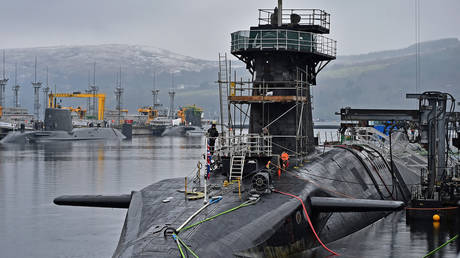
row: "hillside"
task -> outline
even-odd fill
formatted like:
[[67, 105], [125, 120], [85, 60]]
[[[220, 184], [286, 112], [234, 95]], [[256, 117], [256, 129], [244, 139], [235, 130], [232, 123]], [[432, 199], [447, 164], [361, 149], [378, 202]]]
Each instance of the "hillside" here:
[[[167, 93], [171, 85], [171, 73], [174, 73], [174, 82], [177, 93], [176, 98], [176, 105], [196, 104], [205, 108], [206, 117], [217, 117], [218, 111], [217, 86], [215, 82], [217, 78], [217, 62], [180, 55], [167, 50], [147, 46], [127, 45], [98, 45], [94, 46], [64, 46], [6, 50], [6, 62], [7, 74], [10, 79], [7, 90], [7, 106], [12, 105], [12, 92], [11, 88], [14, 83], [14, 64], [18, 63], [18, 82], [21, 86], [21, 104], [32, 110], [32, 88], [34, 56], [38, 58], [38, 77], [41, 82], [46, 82], [46, 66], [49, 66], [49, 79], [52, 90], [55, 84], [58, 92], [82, 91], [88, 87], [88, 73], [92, 68], [92, 63], [96, 61], [96, 83], [100, 90], [108, 95], [107, 104], [108, 108], [114, 108], [115, 100], [113, 92], [115, 85], [115, 74], [121, 67], [123, 72], [124, 104], [133, 114], [139, 106], [151, 104], [152, 75], [154, 70], [158, 75], [156, 85], [160, 90], [160, 101], [164, 106], [168, 106]], [[313, 100], [315, 117], [323, 119], [336, 119], [334, 113], [343, 106], [382, 108], [407, 108], [416, 106], [413, 100], [405, 100], [405, 93], [415, 91], [415, 46], [410, 46], [403, 49], [391, 50], [351, 56], [340, 56], [323, 70], [318, 77], [318, 85], [313, 88]], [[460, 42], [456, 39], [445, 39], [421, 43], [421, 90], [436, 90], [449, 92], [460, 99], [460, 71]], [[238, 65], [240, 71], [243, 67], [240, 61], [234, 61], [234, 65]], [[248, 74], [239, 73], [244, 76]]]
[[[414, 45], [404, 49], [380, 52], [354, 56], [339, 56], [333, 64], [322, 71], [318, 79], [318, 85], [313, 89], [314, 98], [315, 116], [324, 119], [335, 119], [333, 113], [341, 107], [350, 106], [357, 108], [417, 108], [417, 103], [413, 100], [405, 100], [405, 93], [415, 93], [415, 50]], [[460, 73], [458, 69], [460, 65], [460, 42], [455, 38], [421, 43], [421, 83], [419, 91], [447, 91], [460, 100]]]
[[[177, 54], [167, 50], [147, 46], [129, 45], [97, 45], [93, 46], [69, 46], [47, 47], [20, 49], [6, 49], [6, 67], [9, 80], [6, 92], [6, 102], [7, 106], [13, 105], [13, 93], [11, 89], [14, 83], [14, 64], [18, 63], [18, 83], [21, 87], [20, 94], [20, 104], [32, 111], [33, 103], [31, 80], [33, 82], [34, 64], [34, 57], [37, 56], [38, 62], [38, 80], [46, 84], [46, 66], [48, 66], [50, 88], [54, 91], [55, 84], [58, 92], [66, 92], [83, 91], [88, 88], [88, 76], [93, 82], [93, 63], [96, 62], [96, 84], [102, 92], [107, 94], [107, 108], [114, 108], [115, 104], [114, 90], [116, 82], [116, 73], [122, 68], [122, 86], [126, 89], [123, 98], [124, 106], [133, 112], [139, 107], [145, 105], [151, 105], [152, 101], [151, 91], [153, 87], [153, 73], [157, 73], [156, 87], [160, 89], [160, 102], [167, 106], [167, 93], [171, 86], [171, 73], [174, 73], [174, 83], [177, 91], [197, 89], [201, 87], [209, 88], [209, 83], [216, 80], [216, 70], [217, 62], [199, 59]], [[180, 102], [180, 96], [178, 96], [177, 104], [186, 104]], [[81, 105], [86, 101], [80, 100]]]

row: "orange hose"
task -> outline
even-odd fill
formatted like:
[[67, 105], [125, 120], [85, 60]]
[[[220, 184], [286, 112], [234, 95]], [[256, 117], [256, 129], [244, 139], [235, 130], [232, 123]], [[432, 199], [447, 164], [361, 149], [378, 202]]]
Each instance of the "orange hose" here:
[[312, 224], [303, 201], [300, 197], [288, 193], [282, 192], [280, 191], [275, 189], [274, 191], [281, 194], [292, 197], [297, 199], [301, 202], [303, 209], [304, 212], [310, 227], [315, 236], [317, 240], [322, 246], [325, 249], [334, 255], [338, 256], [340, 255], [331, 250], [321, 241], [314, 228]]

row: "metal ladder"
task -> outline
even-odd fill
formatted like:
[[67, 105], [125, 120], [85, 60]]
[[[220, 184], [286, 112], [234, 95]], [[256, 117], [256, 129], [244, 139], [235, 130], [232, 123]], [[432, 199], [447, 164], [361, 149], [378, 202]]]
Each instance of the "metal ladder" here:
[[242, 180], [244, 166], [245, 160], [245, 155], [239, 156], [240, 155], [236, 156], [232, 156], [231, 158], [230, 171], [229, 181], [238, 180]]

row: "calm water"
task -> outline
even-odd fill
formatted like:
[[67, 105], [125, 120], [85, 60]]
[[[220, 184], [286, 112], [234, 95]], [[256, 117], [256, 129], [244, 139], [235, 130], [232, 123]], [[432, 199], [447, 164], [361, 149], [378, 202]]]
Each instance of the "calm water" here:
[[[165, 138], [144, 137], [122, 142], [78, 142], [38, 145], [14, 146], [0, 146], [0, 257], [110, 257], [115, 249], [127, 210], [111, 209], [55, 206], [51, 201], [57, 196], [65, 194], [121, 194], [140, 189], [163, 178], [185, 176], [190, 174], [204, 150], [201, 138]], [[420, 257], [452, 236], [453, 226], [442, 222], [437, 229], [430, 223], [415, 227], [406, 223], [404, 213], [400, 212], [391, 215], [370, 227], [344, 239], [327, 245], [332, 249], [347, 257]], [[451, 244], [443, 249], [442, 257], [454, 257], [456, 252], [456, 246]], [[299, 256], [325, 256], [328, 254], [318, 251]]]

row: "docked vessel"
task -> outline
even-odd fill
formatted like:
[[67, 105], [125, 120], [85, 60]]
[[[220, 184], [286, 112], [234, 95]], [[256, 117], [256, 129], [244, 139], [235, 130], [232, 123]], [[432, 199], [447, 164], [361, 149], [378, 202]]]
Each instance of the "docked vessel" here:
[[[113, 257], [199, 257], [283, 257], [319, 247], [333, 254], [338, 254], [327, 247], [329, 243], [351, 234], [369, 225], [395, 210], [402, 209], [411, 199], [411, 187], [420, 183], [420, 169], [427, 165], [427, 158], [418, 152], [420, 144], [410, 142], [404, 131], [396, 131], [388, 136], [372, 128], [357, 130], [340, 145], [316, 147], [313, 128], [310, 87], [316, 84], [316, 76], [336, 55], [336, 42], [322, 35], [329, 33], [330, 15], [321, 9], [283, 9], [280, 0], [275, 10], [259, 9], [259, 24], [247, 30], [231, 33], [231, 53], [246, 64], [254, 79], [249, 82], [228, 81], [230, 72], [220, 59], [219, 82], [221, 121], [226, 121], [226, 127], [221, 123], [219, 136], [206, 141], [205, 169], [199, 165], [195, 175], [189, 178], [177, 178], [160, 181], [130, 195], [116, 196], [61, 196], [54, 200], [55, 204], [128, 208], [120, 239]], [[249, 133], [237, 133], [235, 125], [245, 124], [249, 120]], [[239, 110], [241, 116], [235, 116], [233, 110]]]
[[171, 123], [171, 119], [168, 119], [170, 118], [160, 116], [154, 119], [150, 122], [150, 124], [152, 131], [153, 136], [161, 136], [162, 134], [165, 130]]
[[171, 120], [171, 124], [168, 125], [162, 133], [161, 136], [202, 136], [206, 133], [202, 125], [202, 120], [203, 110], [195, 105], [190, 106], [186, 106], [181, 108], [177, 113], [178, 119], [174, 120], [175, 119]]
[[31, 143], [36, 143], [58, 141], [96, 140], [121, 140], [126, 137], [118, 130], [113, 128], [96, 127], [84, 128], [73, 128], [70, 110], [64, 109], [47, 108], [45, 114], [44, 129], [42, 130], [26, 131], [20, 130], [8, 133], [0, 142], [1, 143], [14, 143], [18, 144]]
[[17, 130], [24, 126], [24, 130], [33, 130], [33, 123], [34, 119], [32, 114], [28, 114], [27, 109], [23, 108], [16, 107], [2, 108], [0, 105], [0, 139], [6, 136], [9, 132]]

